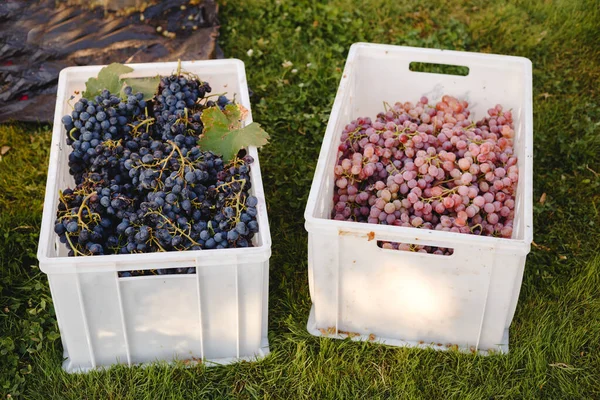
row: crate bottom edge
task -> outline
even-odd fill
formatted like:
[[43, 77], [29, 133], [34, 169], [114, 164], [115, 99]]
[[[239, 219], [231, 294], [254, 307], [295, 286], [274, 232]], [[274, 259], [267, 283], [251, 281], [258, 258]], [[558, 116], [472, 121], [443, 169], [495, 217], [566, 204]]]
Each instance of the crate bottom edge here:
[[[307, 325], [307, 331], [312, 335], [318, 337], [324, 337], [334, 339], [345, 339], [349, 338], [354, 341], [366, 341], [396, 347], [405, 347], [427, 349], [431, 349], [441, 351], [448, 351], [454, 348], [460, 352], [467, 353], [473, 353], [472, 349], [466, 346], [448, 347], [444, 345], [440, 346], [433, 343], [423, 343], [416, 341], [403, 340], [392, 338], [386, 338], [373, 335], [366, 335], [348, 332], [344, 333], [330, 333], [321, 328], [317, 327], [315, 316], [315, 307], [313, 303], [311, 308]], [[504, 331], [501, 343], [497, 345], [496, 349], [490, 350], [476, 350], [477, 355], [506, 354], [509, 352], [509, 330], [507, 327]]]
[[[205, 359], [202, 363], [208, 367], [222, 366], [244, 361], [251, 362], [260, 361], [269, 355], [270, 351], [268, 338], [263, 337], [261, 341], [260, 348], [252, 356], [238, 357], [230, 357], [214, 359]], [[119, 365], [128, 366], [128, 364], [124, 363], [119, 364], [117, 363], [105, 366], [89, 367], [80, 367], [73, 365], [71, 361], [67, 358], [62, 362], [62, 369], [66, 372], [71, 374], [76, 373], [85, 373], [93, 371], [102, 371]], [[175, 359], [173, 360], [156, 360], [155, 362], [133, 363], [129, 366], [132, 367], [145, 367], [164, 364], [169, 365], [173, 365], [178, 361], [184, 361], [181, 359]], [[198, 362], [193, 360], [186, 367], [196, 366]]]

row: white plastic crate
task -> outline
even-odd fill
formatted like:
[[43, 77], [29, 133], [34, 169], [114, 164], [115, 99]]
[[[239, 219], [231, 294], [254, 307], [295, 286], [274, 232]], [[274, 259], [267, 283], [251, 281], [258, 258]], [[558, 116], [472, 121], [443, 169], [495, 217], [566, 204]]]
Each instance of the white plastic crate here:
[[[531, 63], [527, 58], [372, 44], [358, 43], [351, 47], [328, 124], [305, 213], [305, 226], [309, 234], [308, 261], [310, 294], [313, 303], [307, 328], [314, 335], [341, 338], [349, 336], [356, 340], [373, 340], [395, 346], [417, 346], [443, 349], [456, 345], [462, 350], [508, 351], [508, 330], [515, 312], [526, 259], [532, 239], [532, 80]], [[444, 93], [468, 100], [474, 121], [485, 116], [488, 109], [498, 103], [513, 111], [516, 135], [515, 142], [520, 178], [518, 183], [513, 238], [505, 239], [421, 229], [330, 220], [334, 185], [334, 169], [342, 130], [351, 120], [364, 116], [374, 117], [383, 107], [383, 101], [393, 104], [397, 101], [415, 101], [424, 95], [437, 102]], [[454, 248], [453, 256], [445, 256], [384, 249], [377, 246], [378, 240]], [[409, 71], [410, 62], [458, 65], [470, 68], [467, 77]]]
[[[62, 367], [69, 372], [77, 372], [118, 363], [133, 364], [176, 359], [220, 363], [261, 358], [269, 353], [267, 333], [268, 275], [271, 241], [257, 150], [254, 146], [248, 149], [255, 161], [251, 168], [252, 194], [257, 197], [259, 232], [253, 239], [254, 247], [248, 248], [84, 257], [67, 257], [67, 250], [53, 230], [59, 191], [75, 185], [68, 168], [68, 155], [72, 149], [66, 144], [66, 134], [60, 118], [71, 111], [67, 101], [74, 92], [83, 90], [85, 81], [98, 73], [103, 66], [67, 67], [60, 73], [50, 158], [38, 255], [41, 270], [47, 274], [61, 335], [65, 360]], [[244, 64], [239, 60], [219, 60], [182, 62], [182, 68], [199, 76], [210, 83], [214, 93], [227, 93], [249, 110], [245, 123], [252, 122]], [[165, 275], [119, 278], [118, 271], [172, 268], [176, 267], [196, 267], [196, 274], [182, 275]], [[135, 70], [129, 76], [168, 75], [177, 70], [177, 63], [129, 64]]]

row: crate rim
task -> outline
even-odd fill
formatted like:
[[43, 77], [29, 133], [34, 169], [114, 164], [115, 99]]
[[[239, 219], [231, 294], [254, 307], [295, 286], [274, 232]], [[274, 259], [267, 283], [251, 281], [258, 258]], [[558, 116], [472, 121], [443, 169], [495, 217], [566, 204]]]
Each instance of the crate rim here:
[[[512, 61], [516, 63], [531, 67], [532, 65], [530, 58], [520, 56], [506, 55], [491, 53], [472, 52], [468, 51], [432, 48], [416, 47], [381, 43], [359, 42], [355, 42], [350, 47], [348, 58], [360, 50], [370, 48], [375, 49], [386, 50], [390, 52], [401, 53], [405, 52], [416, 53], [422, 55], [438, 55], [449, 56], [472, 59], [480, 59], [486, 61], [492, 60], [501, 61]], [[456, 58], [443, 62], [443, 64], [454, 65], [462, 65], [456, 63]], [[412, 71], [417, 73], [420, 71]], [[421, 62], [417, 60], [415, 62]]]
[[349, 221], [339, 221], [330, 219], [313, 217], [311, 221], [307, 220], [304, 228], [309, 232], [330, 233], [334, 232], [340, 235], [353, 234], [360, 236], [372, 236], [372, 240], [380, 240], [412, 243], [423, 242], [429, 242], [444, 247], [451, 247], [467, 244], [493, 248], [500, 252], [504, 251], [517, 252], [524, 255], [530, 252], [530, 243], [522, 239], [512, 239], [475, 235], [467, 235], [462, 233], [439, 231], [430, 229], [372, 224]]

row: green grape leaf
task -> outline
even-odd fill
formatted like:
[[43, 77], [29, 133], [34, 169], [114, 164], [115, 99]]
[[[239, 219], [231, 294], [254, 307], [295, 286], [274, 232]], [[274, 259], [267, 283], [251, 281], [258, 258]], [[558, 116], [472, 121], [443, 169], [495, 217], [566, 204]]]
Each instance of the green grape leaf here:
[[223, 112], [218, 106], [208, 108], [203, 111], [201, 118], [204, 128], [203, 134], [200, 138], [198, 143], [203, 150], [212, 152], [222, 156], [225, 161], [231, 161], [237, 154], [240, 149], [249, 146], [255, 146], [259, 147], [264, 145], [268, 142], [269, 136], [260, 126], [259, 124], [254, 122], [242, 128], [242, 122], [247, 112], [242, 106], [235, 104], [228, 104]]
[[133, 71], [133, 69], [122, 64], [117, 63], [113, 63], [101, 69], [97, 78], [89, 78], [86, 84], [86, 89], [81, 95], [89, 100], [100, 94], [105, 88], [113, 94], [119, 93], [123, 85], [123, 81], [119, 78], [122, 75]]
[[[155, 77], [133, 78], [125, 78], [124, 80], [125, 84], [131, 87], [134, 94], [140, 92], [144, 95], [144, 100], [148, 100], [152, 98], [157, 91], [160, 81], [160, 75], [156, 75]], [[123, 94], [120, 95], [123, 97]]]

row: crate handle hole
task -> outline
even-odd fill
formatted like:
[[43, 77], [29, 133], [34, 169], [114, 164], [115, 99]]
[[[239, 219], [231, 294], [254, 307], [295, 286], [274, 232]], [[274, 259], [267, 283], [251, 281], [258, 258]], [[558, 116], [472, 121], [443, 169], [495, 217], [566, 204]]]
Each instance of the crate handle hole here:
[[160, 277], [170, 275], [191, 275], [196, 274], [196, 267], [184, 267], [182, 268], [166, 268], [160, 269], [138, 270], [121, 271], [117, 272], [119, 279], [125, 279], [143, 276], [151, 276]]
[[451, 256], [454, 252], [454, 248], [446, 248], [433, 246], [412, 244], [410, 243], [396, 242], [377, 240], [377, 247], [387, 250], [396, 251], [405, 251], [412, 252], [423, 253], [442, 256]]
[[411, 62], [409, 65], [409, 70], [415, 72], [433, 73], [451, 75], [463, 76], [467, 76], [470, 70], [469, 67], [457, 65], [431, 63], [415, 62]]

